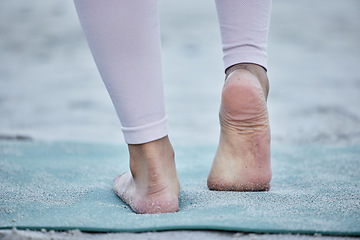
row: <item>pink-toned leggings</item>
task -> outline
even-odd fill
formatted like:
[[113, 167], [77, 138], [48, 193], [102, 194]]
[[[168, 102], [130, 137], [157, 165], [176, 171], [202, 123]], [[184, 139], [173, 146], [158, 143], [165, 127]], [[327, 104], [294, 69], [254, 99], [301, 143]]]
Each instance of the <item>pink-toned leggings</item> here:
[[[75, 0], [78, 15], [99, 71], [113, 102], [121, 122], [125, 141], [129, 144], [139, 144], [162, 138], [168, 134], [166, 112], [165, 114], [162, 76], [160, 32], [158, 15], [157, 0]], [[254, 63], [267, 68], [267, 58], [266, 49], [271, 7], [271, 0], [215, 0], [217, 9], [222, 40], [224, 65], [225, 69], [237, 63]]]

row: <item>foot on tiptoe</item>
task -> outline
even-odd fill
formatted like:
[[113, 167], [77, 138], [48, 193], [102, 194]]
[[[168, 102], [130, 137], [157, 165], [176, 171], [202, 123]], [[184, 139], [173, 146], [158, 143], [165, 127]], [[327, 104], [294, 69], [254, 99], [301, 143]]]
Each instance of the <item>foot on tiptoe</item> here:
[[222, 100], [219, 114], [221, 129], [220, 138], [218, 148], [214, 158], [212, 167], [209, 174], [207, 183], [210, 190], [231, 191], [266, 191], [270, 189], [270, 182], [272, 176], [270, 158], [270, 129], [266, 101], [269, 89], [266, 71], [260, 66], [253, 64], [241, 64], [236, 67], [238, 68], [229, 74], [222, 90]]

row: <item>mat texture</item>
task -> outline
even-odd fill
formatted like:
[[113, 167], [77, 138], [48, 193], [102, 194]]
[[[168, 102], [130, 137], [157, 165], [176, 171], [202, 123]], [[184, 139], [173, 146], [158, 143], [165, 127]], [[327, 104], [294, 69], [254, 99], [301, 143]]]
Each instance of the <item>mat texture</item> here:
[[317, 233], [333, 235], [360, 235], [360, 147], [297, 146], [272, 146], [273, 176], [271, 192], [256, 192], [250, 193], [209, 191], [206, 186], [206, 179], [216, 146], [176, 147], [177, 165], [181, 184], [180, 211], [176, 213], [152, 215], [137, 215], [112, 192], [112, 181], [116, 175], [128, 169], [128, 157], [125, 146], [97, 144], [71, 143], [11, 142], [0, 142], [0, 228], [38, 229], [59, 230], [78, 229], [86, 231], [108, 232], [169, 230], [182, 229], [206, 229], [240, 231], [262, 233]]

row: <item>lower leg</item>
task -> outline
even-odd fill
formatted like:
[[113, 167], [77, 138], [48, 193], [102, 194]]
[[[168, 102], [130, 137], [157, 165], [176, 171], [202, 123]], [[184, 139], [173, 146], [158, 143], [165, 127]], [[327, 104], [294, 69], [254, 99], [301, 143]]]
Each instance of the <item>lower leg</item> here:
[[99, 71], [110, 95], [121, 122], [125, 140], [128, 144], [130, 156], [130, 167], [131, 171], [116, 178], [114, 184], [114, 190], [124, 202], [131, 206], [136, 213], [149, 213], [172, 212], [178, 210], [179, 184], [175, 167], [173, 150], [167, 135], [167, 128], [163, 92], [161, 62], [160, 35], [156, 0], [143, 1], [139, 0], [126, 1], [114, 0], [103, 1], [93, 0], [74, 0], [80, 20]]
[[266, 74], [267, 60], [266, 47], [270, 16], [271, 0], [256, 0], [252, 1], [242, 0], [216, 0], [219, 21], [222, 39], [225, 66], [227, 78], [223, 88], [220, 112], [220, 120], [221, 130], [219, 144], [208, 179], [208, 187], [213, 190], [255, 191], [266, 190], [270, 188], [271, 173], [270, 156], [270, 130], [266, 102], [269, 86]]

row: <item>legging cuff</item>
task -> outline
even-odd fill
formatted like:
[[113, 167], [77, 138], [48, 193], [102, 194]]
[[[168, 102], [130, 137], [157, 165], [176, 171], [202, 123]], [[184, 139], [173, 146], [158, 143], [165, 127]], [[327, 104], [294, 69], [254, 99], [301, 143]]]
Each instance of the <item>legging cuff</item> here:
[[128, 144], [140, 144], [153, 141], [159, 139], [168, 135], [168, 130], [167, 117], [164, 117], [164, 118], [156, 122], [136, 127], [122, 127], [122, 131], [124, 135], [125, 141]]
[[268, 66], [267, 60], [267, 56], [266, 52], [260, 52], [256, 53], [252, 52], [245, 52], [241, 51], [243, 52], [235, 52], [229, 53], [224, 55], [224, 64], [225, 70], [230, 67], [236, 64], [243, 63], [251, 63], [256, 64], [261, 66], [267, 70]]

